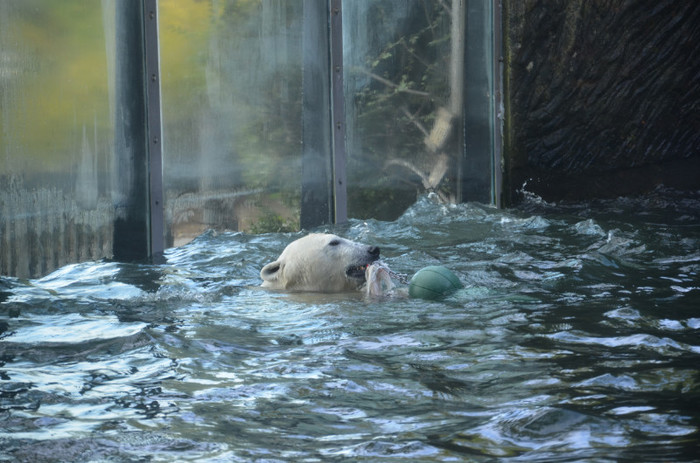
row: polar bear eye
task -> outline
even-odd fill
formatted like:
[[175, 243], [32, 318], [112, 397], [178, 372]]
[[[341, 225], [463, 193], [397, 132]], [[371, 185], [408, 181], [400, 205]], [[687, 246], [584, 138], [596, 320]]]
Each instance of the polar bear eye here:
[[328, 244], [331, 246], [337, 246], [341, 244], [341, 241], [337, 239], [332, 239]]

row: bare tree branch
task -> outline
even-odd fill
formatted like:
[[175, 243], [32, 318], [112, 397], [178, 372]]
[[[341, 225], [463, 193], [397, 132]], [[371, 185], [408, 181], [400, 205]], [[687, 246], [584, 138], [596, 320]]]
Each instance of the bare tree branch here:
[[402, 105], [401, 110], [417, 128], [423, 133], [425, 137], [429, 137], [429, 133], [427, 130], [421, 123], [418, 119], [416, 119], [414, 115], [410, 113], [406, 107]]
[[422, 91], [414, 90], [409, 88], [403, 87], [391, 81], [380, 76], [365, 69], [361, 68], [357, 68], [358, 71], [387, 86], [393, 88], [399, 92], [412, 94], [425, 97], [431, 97], [430, 93]]

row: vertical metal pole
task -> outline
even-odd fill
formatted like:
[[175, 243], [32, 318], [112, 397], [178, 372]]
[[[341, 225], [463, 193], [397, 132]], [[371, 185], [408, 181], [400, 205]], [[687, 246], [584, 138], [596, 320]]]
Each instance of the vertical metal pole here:
[[303, 152], [302, 156], [301, 203], [300, 225], [305, 230], [334, 221], [333, 204], [333, 180], [331, 155], [332, 151], [330, 84], [330, 52], [328, 23], [329, 11], [328, 0], [304, 0], [303, 4], [302, 59], [302, 90], [302, 138]]
[[335, 217], [335, 223], [343, 223], [347, 221], [346, 150], [345, 146], [346, 130], [344, 102], [343, 67], [343, 41], [342, 18], [342, 0], [331, 0], [330, 9], [331, 80], [331, 93], [333, 133], [333, 166]]
[[502, 154], [504, 122], [505, 115], [503, 95], [503, 77], [504, 53], [502, 35], [502, 0], [492, 0], [493, 24], [493, 50], [494, 84], [493, 82], [495, 98], [493, 103], [495, 107], [494, 118], [493, 143], [493, 173], [494, 177], [493, 184], [493, 201], [498, 208], [503, 206], [502, 190], [503, 180], [503, 169]]
[[143, 6], [145, 53], [146, 101], [147, 141], [147, 154], [149, 163], [150, 225], [150, 257], [162, 255], [164, 249], [164, 223], [162, 168], [162, 140], [159, 57], [158, 26], [158, 9], [157, 0], [144, 0]]
[[115, 151], [113, 161], [113, 198], [115, 213], [113, 233], [113, 255], [116, 260], [127, 261], [146, 259], [149, 254], [149, 234], [148, 173], [145, 110], [143, 23], [143, 10], [140, 2], [135, 4], [131, 2], [115, 2], [115, 45]]
[[116, 58], [115, 99], [115, 145], [113, 191], [115, 214], [113, 242], [114, 259], [127, 261], [146, 259], [163, 252], [163, 220], [160, 106], [157, 36], [157, 5], [155, 0], [142, 0], [138, 3], [126, 2], [115, 2]]

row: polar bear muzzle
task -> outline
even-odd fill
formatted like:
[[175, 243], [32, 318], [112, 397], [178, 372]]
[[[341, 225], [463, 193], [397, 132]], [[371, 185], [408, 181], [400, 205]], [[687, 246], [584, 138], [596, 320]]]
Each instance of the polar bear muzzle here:
[[368, 266], [374, 262], [379, 259], [380, 253], [380, 248], [376, 246], [371, 246], [367, 248], [368, 261], [355, 265], [350, 265], [346, 267], [346, 277], [354, 279], [359, 280], [360, 283], [364, 283], [365, 279], [365, 272]]

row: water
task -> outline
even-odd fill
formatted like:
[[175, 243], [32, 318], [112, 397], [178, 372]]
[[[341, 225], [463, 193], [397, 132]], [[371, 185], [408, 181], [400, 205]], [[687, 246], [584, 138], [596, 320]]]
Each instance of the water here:
[[426, 265], [441, 264], [456, 272], [466, 287], [442, 302], [368, 296], [364, 293], [335, 295], [274, 293], [259, 289], [258, 271], [299, 234], [248, 235], [236, 233], [207, 233], [189, 244], [169, 251], [163, 266], [95, 262], [71, 265], [39, 280], [0, 279], [0, 461], [499, 461], [698, 461], [700, 414], [700, 277], [700, 192], [684, 196], [661, 189], [645, 197], [569, 205], [551, 205], [532, 198], [520, 209], [501, 210], [474, 204], [444, 206], [423, 198], [395, 222], [357, 221], [331, 230], [348, 238], [381, 246], [384, 262], [397, 272], [411, 274]]

